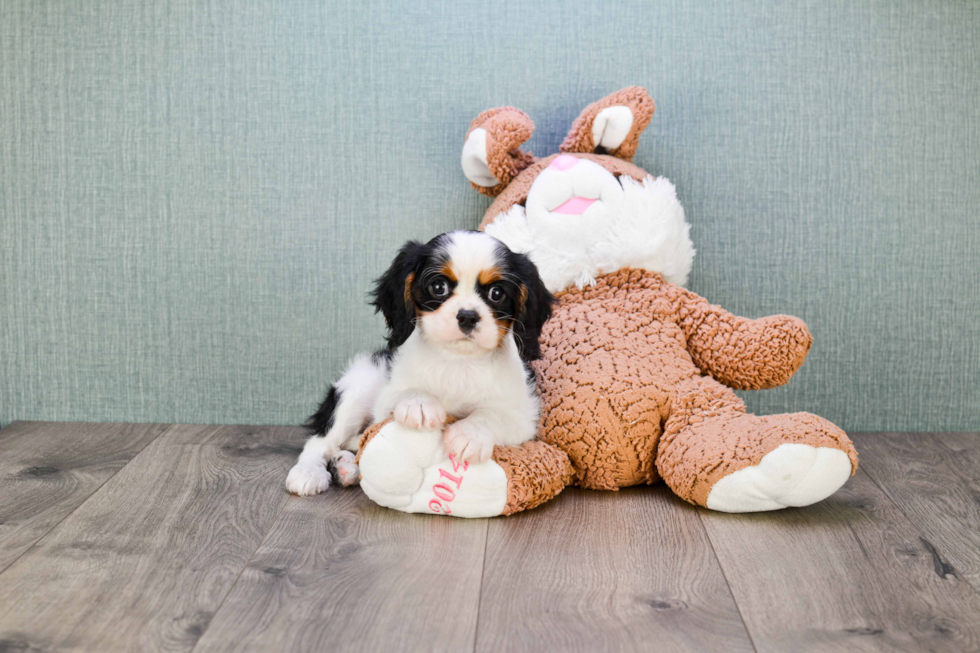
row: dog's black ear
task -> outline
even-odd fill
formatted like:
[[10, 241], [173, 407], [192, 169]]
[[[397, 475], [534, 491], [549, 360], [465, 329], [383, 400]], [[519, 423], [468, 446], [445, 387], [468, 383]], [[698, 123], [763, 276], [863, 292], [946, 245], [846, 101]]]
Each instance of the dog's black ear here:
[[514, 329], [514, 334], [522, 359], [529, 361], [540, 359], [541, 355], [539, 340], [542, 327], [550, 319], [555, 298], [544, 284], [534, 263], [525, 255], [512, 253], [511, 268], [521, 280], [521, 294]]
[[390, 350], [403, 344], [414, 330], [415, 304], [412, 295], [412, 284], [428, 252], [427, 246], [415, 241], [410, 241], [401, 248], [388, 270], [376, 280], [371, 303], [375, 306], [376, 312], [382, 312], [388, 328], [387, 342]]

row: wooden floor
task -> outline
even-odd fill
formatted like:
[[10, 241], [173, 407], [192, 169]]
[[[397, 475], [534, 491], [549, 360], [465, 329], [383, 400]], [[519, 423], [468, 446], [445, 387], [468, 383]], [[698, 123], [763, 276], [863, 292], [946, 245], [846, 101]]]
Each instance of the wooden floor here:
[[356, 487], [302, 500], [285, 494], [283, 480], [305, 437], [297, 427], [234, 427], [101, 424], [16, 423], [0, 431], [0, 653], [35, 651], [493, 651], [980, 651], [980, 434], [854, 434], [862, 468], [836, 496], [810, 508], [751, 515], [728, 515], [696, 509], [674, 498], [663, 485], [610, 493], [569, 490], [537, 510], [507, 518], [464, 520], [407, 515], [373, 506]]

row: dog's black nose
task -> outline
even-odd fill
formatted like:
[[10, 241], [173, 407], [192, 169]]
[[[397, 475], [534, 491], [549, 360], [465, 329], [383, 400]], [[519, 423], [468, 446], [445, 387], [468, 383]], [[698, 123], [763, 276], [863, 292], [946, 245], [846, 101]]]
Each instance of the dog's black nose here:
[[461, 331], [465, 334], [468, 334], [473, 331], [480, 320], [479, 314], [473, 310], [463, 309], [458, 312], [456, 317]]

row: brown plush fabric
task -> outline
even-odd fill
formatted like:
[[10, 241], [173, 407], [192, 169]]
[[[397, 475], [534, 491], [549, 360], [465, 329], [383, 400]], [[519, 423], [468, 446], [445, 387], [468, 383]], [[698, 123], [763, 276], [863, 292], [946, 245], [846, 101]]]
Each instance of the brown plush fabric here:
[[[487, 210], [479, 226], [481, 231], [499, 215], [506, 212], [515, 204], [525, 204], [530, 188], [536, 178], [559, 154], [555, 154], [536, 161], [521, 172], [502, 192], [498, 191], [494, 193], [497, 197]], [[633, 164], [615, 157], [606, 155], [574, 153], [573, 156], [595, 162], [608, 170], [616, 176], [627, 175], [641, 182], [650, 174]]]
[[687, 340], [687, 349], [699, 371], [732, 388], [748, 390], [769, 389], [785, 384], [803, 363], [812, 343], [812, 338], [805, 323], [798, 318], [786, 315], [776, 315], [755, 319], [734, 316], [718, 305], [712, 305], [696, 294], [674, 286], [670, 292], [678, 319]]
[[534, 440], [517, 447], [511, 446], [498, 446], [494, 448], [493, 459], [504, 471], [508, 480], [508, 494], [506, 506], [501, 514], [508, 515], [535, 507], [559, 494], [574, 478], [574, 472], [567, 456], [564, 452], [540, 441]]
[[613, 156], [629, 162], [635, 154], [641, 133], [649, 125], [655, 110], [655, 103], [644, 88], [634, 86], [622, 89], [586, 107], [575, 121], [560, 148], [560, 152], [577, 153], [594, 153], [596, 149], [592, 131], [595, 117], [604, 109], [615, 106], [628, 106], [633, 114], [633, 121], [629, 134], [618, 148], [608, 153]]
[[529, 139], [535, 127], [527, 114], [513, 107], [501, 107], [484, 111], [472, 121], [466, 137], [475, 129], [482, 128], [487, 131], [487, 158], [488, 167], [499, 183], [493, 187], [485, 187], [471, 182], [472, 187], [479, 192], [490, 197], [495, 197], [503, 191], [519, 173], [535, 161], [531, 153], [519, 150], [520, 146]]
[[[598, 489], [610, 489], [658, 481], [664, 470], [656, 461], [664, 427], [684, 405], [694, 421], [716, 414], [744, 413], [744, 405], [733, 392], [702, 372], [738, 382], [740, 388], [772, 387], [787, 380], [803, 361], [811, 341], [804, 324], [795, 318], [777, 316], [753, 320], [737, 317], [687, 291], [664, 281], [657, 273], [625, 269], [600, 277], [594, 287], [571, 288], [559, 293], [555, 314], [542, 333], [542, 360], [535, 364], [542, 396], [541, 439], [569, 453], [580, 486]], [[715, 468], [719, 461], [699, 458], [702, 469]], [[750, 455], [756, 460], [772, 449], [759, 449]], [[706, 442], [704, 452], [716, 446]], [[830, 437], [842, 441], [836, 431]]]

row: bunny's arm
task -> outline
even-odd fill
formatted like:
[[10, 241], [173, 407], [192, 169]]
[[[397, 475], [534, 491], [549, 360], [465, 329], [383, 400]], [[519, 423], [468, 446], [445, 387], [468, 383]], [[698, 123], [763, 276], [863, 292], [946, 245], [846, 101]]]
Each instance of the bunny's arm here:
[[785, 384], [803, 363], [812, 343], [812, 338], [804, 322], [794, 316], [776, 315], [753, 319], [733, 315], [719, 306], [710, 304], [700, 296], [675, 286], [675, 304], [680, 325], [686, 337], [688, 351], [697, 367], [704, 373], [732, 388], [750, 390], [773, 388]]

